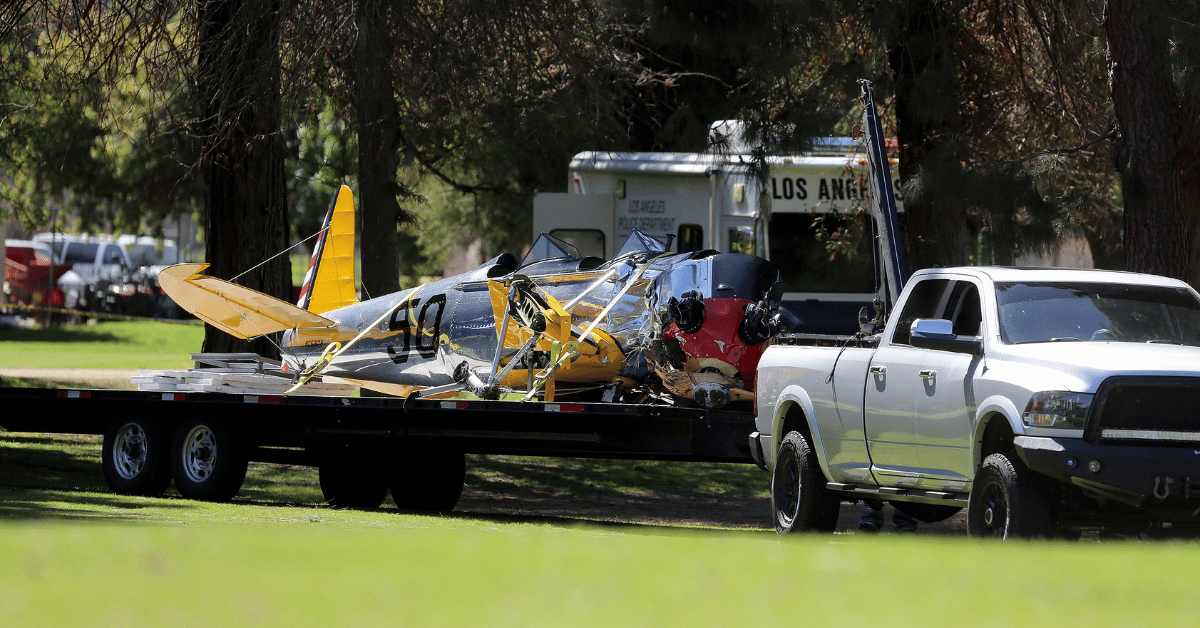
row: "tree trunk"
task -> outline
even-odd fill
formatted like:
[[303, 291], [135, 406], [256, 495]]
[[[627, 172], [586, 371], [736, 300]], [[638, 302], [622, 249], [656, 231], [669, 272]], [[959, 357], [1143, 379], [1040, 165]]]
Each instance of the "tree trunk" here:
[[[904, 21], [888, 51], [890, 67], [895, 80], [897, 131], [899, 150], [899, 175], [903, 184], [910, 181], [932, 160], [934, 151], [954, 130], [955, 120], [929, 115], [925, 100], [929, 97], [956, 99], [957, 93], [928, 93], [928, 84], [958, 85], [956, 76], [933, 76], [953, 69], [947, 29], [953, 18], [943, 0], [913, 0], [903, 4]], [[944, 200], [940, 202], [905, 197], [904, 235], [909, 271], [938, 266], [965, 265], [969, 259], [971, 239], [966, 227], [966, 218], [962, 204]]]
[[[198, 3], [198, 67], [195, 79], [200, 111], [200, 129], [203, 136], [202, 174], [204, 181], [206, 254], [211, 276], [230, 280], [290, 302], [292, 296], [290, 266], [287, 256], [263, 263], [287, 247], [287, 212], [284, 167], [284, 150], [280, 127], [281, 113], [278, 0], [212, 0]], [[274, 338], [260, 338], [250, 342], [238, 340], [210, 326], [205, 329], [204, 352], [253, 352], [276, 359], [279, 354]]]
[[1158, 3], [1153, 0], [1108, 0], [1105, 12], [1110, 88], [1116, 119], [1117, 133], [1112, 146], [1112, 160], [1121, 177], [1125, 221], [1124, 242], [1127, 270], [1164, 275], [1195, 282], [1191, 275], [1189, 225], [1193, 218], [1185, 200], [1196, 200], [1196, 158], [1182, 153], [1183, 120], [1167, 60], [1169, 44], [1164, 32], [1153, 25]]
[[403, 216], [397, 197], [400, 189], [397, 184], [398, 128], [399, 118], [393, 90], [391, 68], [393, 50], [388, 23], [390, 0], [360, 0], [356, 16], [358, 35], [355, 47], [355, 107], [357, 115], [359, 146], [359, 208], [362, 225], [361, 233], [362, 285], [368, 296], [377, 297], [399, 290], [399, 240], [397, 228]]

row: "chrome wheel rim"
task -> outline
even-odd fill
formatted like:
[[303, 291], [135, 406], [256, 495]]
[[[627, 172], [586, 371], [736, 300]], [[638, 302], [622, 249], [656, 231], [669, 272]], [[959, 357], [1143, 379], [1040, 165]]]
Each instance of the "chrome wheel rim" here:
[[147, 459], [147, 438], [145, 430], [139, 424], [130, 422], [124, 425], [117, 431], [112, 450], [112, 459], [116, 472], [122, 479], [131, 480], [137, 477], [145, 466]]
[[197, 483], [202, 483], [209, 479], [213, 471], [218, 454], [214, 434], [208, 426], [199, 425], [192, 428], [185, 439], [182, 453], [183, 461], [183, 470], [188, 480]]

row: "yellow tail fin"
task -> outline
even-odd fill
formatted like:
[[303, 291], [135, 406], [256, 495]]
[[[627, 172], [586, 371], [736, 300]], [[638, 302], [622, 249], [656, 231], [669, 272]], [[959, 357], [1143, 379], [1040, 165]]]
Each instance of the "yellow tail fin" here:
[[355, 217], [352, 191], [343, 185], [334, 197], [323, 223], [321, 233], [313, 252], [297, 306], [317, 314], [357, 303], [354, 262], [355, 244]]

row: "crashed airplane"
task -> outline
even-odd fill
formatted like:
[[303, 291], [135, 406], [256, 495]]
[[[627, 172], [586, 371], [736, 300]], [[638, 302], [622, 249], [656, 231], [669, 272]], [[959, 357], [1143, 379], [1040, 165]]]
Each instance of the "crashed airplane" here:
[[580, 256], [572, 246], [543, 233], [521, 260], [506, 252], [469, 272], [360, 303], [355, 288], [353, 198], [344, 185], [331, 204], [296, 306], [236, 284], [201, 274], [207, 264], [179, 264], [161, 272], [160, 285], [175, 301], [202, 320], [242, 340], [283, 331], [280, 355], [299, 385], [319, 373], [345, 379], [372, 390], [403, 396], [444, 397], [467, 393], [484, 398], [602, 401], [698, 404], [711, 409], [751, 400], [758, 357], [778, 332], [779, 272], [771, 262], [750, 255], [705, 251], [671, 254], [669, 245], [635, 230], [612, 261]]

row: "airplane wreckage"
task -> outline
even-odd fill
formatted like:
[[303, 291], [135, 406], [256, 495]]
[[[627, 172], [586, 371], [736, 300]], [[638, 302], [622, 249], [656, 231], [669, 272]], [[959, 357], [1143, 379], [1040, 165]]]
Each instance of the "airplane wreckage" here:
[[388, 394], [439, 398], [468, 393], [484, 399], [555, 400], [555, 396], [580, 400], [688, 404], [714, 409], [751, 399], [758, 359], [779, 330], [780, 274], [773, 263], [751, 255], [705, 251], [670, 253], [669, 245], [635, 230], [612, 260], [580, 256], [572, 246], [543, 233], [521, 260], [507, 252], [466, 273], [359, 303], [354, 274], [354, 214], [352, 192], [343, 185], [329, 207], [297, 305], [293, 305], [239, 285], [201, 274], [207, 264], [180, 264], [161, 271], [160, 285], [177, 303], [202, 320], [242, 340], [283, 331], [280, 349], [286, 369], [293, 369], [297, 388], [318, 374], [334, 376]]

